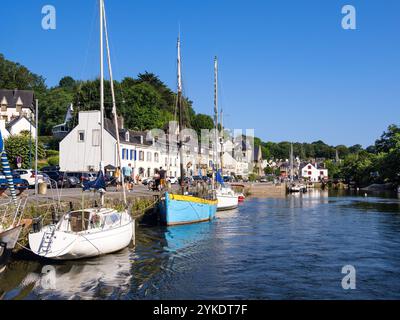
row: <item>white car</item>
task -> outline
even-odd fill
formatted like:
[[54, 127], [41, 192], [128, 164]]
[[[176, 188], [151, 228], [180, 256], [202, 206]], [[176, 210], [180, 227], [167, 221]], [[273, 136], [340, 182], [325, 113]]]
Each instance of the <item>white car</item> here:
[[167, 180], [169, 182], [172, 184], [178, 184], [178, 178], [174, 177], [170, 176], [172, 177], [168, 177]]
[[[28, 181], [30, 187], [35, 185], [35, 174], [34, 170], [30, 169], [17, 169], [12, 172], [19, 175], [20, 175], [21, 179], [24, 179]], [[40, 183], [44, 182], [43, 175], [39, 174], [38, 175], [38, 183]]]

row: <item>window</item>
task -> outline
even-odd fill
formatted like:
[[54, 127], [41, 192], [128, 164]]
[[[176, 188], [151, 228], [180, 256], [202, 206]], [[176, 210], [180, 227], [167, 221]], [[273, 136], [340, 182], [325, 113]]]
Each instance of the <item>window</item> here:
[[122, 152], [122, 154], [121, 157], [123, 161], [125, 158], [125, 150], [123, 147]]
[[308, 169], [311, 170], [311, 165], [310, 166], [309, 164]]
[[81, 131], [78, 131], [78, 142], [84, 142], [85, 140], [85, 133], [82, 129]]
[[1, 105], [1, 110], [2, 112], [6, 112], [7, 110], [7, 104], [3, 103]]
[[125, 141], [128, 142], [129, 142], [129, 132], [128, 130], [125, 134]]
[[147, 161], [152, 161], [152, 156], [151, 152], [147, 152], [147, 159], [146, 157]]
[[312, 172], [310, 171], [308, 171], [308, 175], [312, 175]]
[[100, 130], [98, 129], [93, 129], [92, 132], [92, 146], [99, 146], [100, 144]]
[[323, 176], [324, 174], [324, 172], [322, 171], [320, 171], [320, 175]]
[[165, 157], [165, 166], [168, 166], [168, 159], [169, 158]]
[[139, 151], [139, 161], [144, 161], [144, 151]]
[[134, 150], [130, 150], [130, 160], [133, 160], [134, 158], [133, 153], [134, 155]]
[[156, 153], [154, 155], [154, 161], [158, 163], [159, 161], [159, 155], [160, 154]]

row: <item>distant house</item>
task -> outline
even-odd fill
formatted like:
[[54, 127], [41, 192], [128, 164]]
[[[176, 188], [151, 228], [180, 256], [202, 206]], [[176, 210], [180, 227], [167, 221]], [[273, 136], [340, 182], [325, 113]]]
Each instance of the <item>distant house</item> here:
[[6, 128], [11, 135], [17, 135], [21, 133], [23, 131], [29, 131], [34, 138], [36, 135], [36, 128], [34, 123], [25, 116], [21, 116], [21, 117], [16, 118], [6, 124]]
[[0, 113], [0, 118], [7, 123], [18, 117], [24, 116], [31, 120], [34, 108], [34, 92], [26, 90], [12, 90], [0, 89], [0, 104], [1, 108]]
[[323, 180], [327, 180], [328, 178], [328, 169], [319, 169], [317, 164], [314, 165], [310, 163], [307, 164], [301, 168], [301, 175], [304, 179], [308, 179], [309, 181], [316, 182]]
[[63, 123], [57, 125], [52, 128], [52, 133], [54, 138], [61, 140], [71, 131], [70, 122], [72, 120], [73, 116], [73, 104], [70, 104], [70, 105], [67, 110]]
[[0, 127], [3, 137], [8, 137], [10, 134], [15, 135], [20, 133], [23, 131], [30, 131], [33, 137], [36, 135], [36, 127], [33, 121], [34, 115], [34, 92], [26, 90], [12, 90], [0, 89]]

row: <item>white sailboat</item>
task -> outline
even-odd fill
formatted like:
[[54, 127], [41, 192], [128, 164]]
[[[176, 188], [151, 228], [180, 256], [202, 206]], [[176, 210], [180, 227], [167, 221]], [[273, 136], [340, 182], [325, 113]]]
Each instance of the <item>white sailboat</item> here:
[[[116, 119], [116, 107], [110, 59], [110, 55], [108, 39], [107, 22], [105, 13], [104, 0], [99, 0], [100, 20], [100, 100], [101, 122], [101, 138], [100, 149], [101, 157], [100, 170], [96, 180], [86, 184], [84, 189], [99, 190], [101, 197], [101, 206], [94, 208], [84, 208], [64, 214], [57, 224], [49, 225], [44, 227], [38, 232], [29, 234], [29, 241], [30, 249], [36, 254], [42, 257], [59, 260], [66, 260], [86, 258], [98, 256], [118, 251], [128, 246], [134, 237], [134, 230], [135, 222], [126, 209], [121, 211], [111, 208], [104, 208], [104, 201], [105, 185], [103, 172], [104, 146], [103, 132], [104, 126], [104, 37], [103, 31], [105, 35], [107, 47], [108, 64], [110, 76], [111, 90], [113, 101], [113, 110], [115, 122], [116, 132], [118, 132], [118, 127]], [[126, 198], [125, 189], [123, 186], [125, 206], [126, 208]], [[117, 150], [120, 150], [119, 139], [117, 139]], [[120, 151], [117, 158], [121, 165]]]
[[[229, 186], [225, 185], [221, 176], [220, 171], [217, 170], [217, 179], [218, 185], [216, 189], [216, 195], [218, 202], [217, 207], [217, 211], [230, 210], [237, 208], [239, 203], [238, 196]], [[223, 136], [219, 138], [218, 121], [218, 62], [217, 57], [215, 57], [214, 64], [214, 106], [215, 118], [216, 146], [219, 140], [220, 138], [221, 151], [220, 162], [221, 172], [223, 172]], [[216, 159], [215, 163], [218, 163], [218, 148], [216, 147]], [[221, 113], [221, 129], [223, 135], [222, 116], [222, 110]]]

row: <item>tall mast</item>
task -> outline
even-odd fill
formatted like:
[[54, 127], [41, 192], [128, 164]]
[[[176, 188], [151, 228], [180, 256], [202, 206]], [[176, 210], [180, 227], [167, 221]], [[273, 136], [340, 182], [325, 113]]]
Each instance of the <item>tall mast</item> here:
[[293, 182], [293, 170], [294, 172], [293, 167], [293, 143], [291, 143], [290, 154], [290, 181]]
[[101, 123], [100, 137], [101, 141], [100, 146], [100, 170], [103, 170], [104, 152], [104, 139], [103, 135], [104, 121], [104, 55], [103, 32], [104, 29], [103, 24], [103, 19], [104, 14], [103, 9], [103, 0], [99, 0], [100, 20], [100, 108], [101, 118], [100, 125]]
[[218, 61], [216, 56], [215, 55], [214, 64], [214, 112], [215, 132], [215, 169], [218, 170], [218, 140], [219, 136], [218, 123]]
[[[113, 74], [111, 62], [110, 51], [109, 40], [108, 36], [107, 21], [105, 7], [103, 0], [103, 10], [104, 26], [106, 43], [107, 55], [108, 67], [110, 78], [111, 93], [112, 97], [113, 109], [112, 109], [114, 120], [114, 125], [116, 130], [117, 150], [117, 154], [118, 166], [122, 169], [122, 162], [120, 150], [121, 150], [120, 145], [119, 127], [118, 125], [115, 93], [113, 81]], [[122, 183], [123, 196], [124, 204], [127, 205], [127, 200], [124, 179], [121, 179]]]
[[183, 149], [183, 143], [182, 139], [181, 132], [183, 129], [183, 116], [182, 93], [182, 86], [181, 63], [181, 54], [180, 39], [180, 35], [179, 35], [177, 43], [177, 71], [178, 93], [178, 99], [177, 99], [179, 114], [179, 124], [178, 137], [179, 141], [178, 144], [180, 156], [180, 182], [182, 193], [183, 195], [184, 193], [184, 179], [185, 175], [184, 171], [183, 154], [184, 156]]

